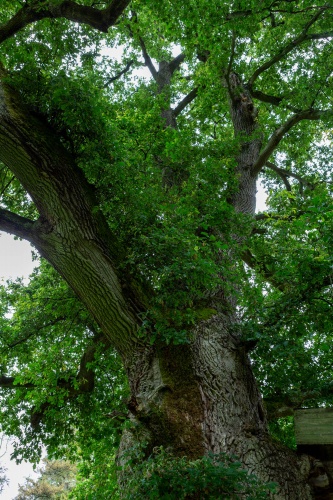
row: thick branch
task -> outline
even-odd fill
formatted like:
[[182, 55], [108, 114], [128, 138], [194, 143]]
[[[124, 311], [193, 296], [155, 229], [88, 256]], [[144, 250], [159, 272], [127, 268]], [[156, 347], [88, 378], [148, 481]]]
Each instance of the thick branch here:
[[260, 75], [282, 59], [303, 42], [311, 40], [325, 39], [333, 37], [333, 31], [314, 34], [307, 34], [308, 30], [329, 7], [325, 6], [319, 9], [318, 11], [305, 26], [300, 36], [299, 36], [293, 40], [282, 49], [273, 57], [268, 61], [262, 65], [255, 71], [251, 77], [248, 82], [249, 88], [251, 88], [256, 80]]
[[14, 235], [32, 242], [34, 241], [34, 232], [35, 222], [4, 209], [0, 208], [0, 230]]
[[[104, 333], [123, 357], [125, 363], [130, 362], [132, 352], [138, 343], [144, 343], [136, 336], [139, 320], [136, 315], [141, 305], [134, 310], [133, 303], [138, 294], [131, 285], [123, 289], [115, 262], [119, 262], [122, 253], [115, 235], [111, 233], [101, 212], [96, 211], [97, 204], [92, 187], [88, 184], [69, 153], [63, 147], [52, 130], [24, 107], [15, 91], [1, 80], [3, 71], [0, 67], [0, 160], [10, 169], [32, 198], [41, 216], [34, 224], [34, 245], [37, 249], [63, 277], [89, 310]], [[11, 228], [15, 225], [10, 219]]]
[[30, 383], [22, 384], [14, 384], [15, 380], [15, 377], [8, 377], [4, 375], [0, 375], [0, 387], [3, 388], [9, 389], [24, 388], [34, 388], [34, 384]]
[[194, 88], [190, 93], [185, 96], [183, 100], [179, 103], [173, 111], [173, 115], [176, 117], [184, 110], [186, 106], [192, 102], [197, 96], [198, 92], [198, 88]]
[[36, 0], [28, 3], [21, 9], [6, 23], [0, 25], [0, 44], [28, 25], [44, 18], [64, 18], [74, 22], [86, 24], [102, 32], [107, 32], [110, 26], [114, 25], [118, 18], [129, 4], [131, 0], [113, 0], [106, 9], [101, 10], [88, 6], [81, 5], [69, 0], [61, 2], [52, 1], [48, 2]]
[[139, 40], [142, 51], [143, 59], [144, 57], [145, 64], [148, 68], [155, 81], [157, 81], [158, 77], [158, 73], [148, 53], [143, 39], [141, 38], [143, 37], [139, 37]]
[[181, 53], [173, 59], [169, 64], [171, 75], [176, 71], [184, 60], [185, 58], [185, 54], [183, 53]]
[[257, 176], [260, 171], [264, 166], [270, 156], [278, 146], [280, 142], [290, 129], [298, 123], [303, 120], [317, 120], [327, 116], [331, 116], [333, 113], [333, 111], [329, 110], [320, 110], [308, 109], [295, 114], [292, 116], [272, 134], [265, 147], [261, 152], [257, 160], [254, 164], [252, 168], [252, 175]]

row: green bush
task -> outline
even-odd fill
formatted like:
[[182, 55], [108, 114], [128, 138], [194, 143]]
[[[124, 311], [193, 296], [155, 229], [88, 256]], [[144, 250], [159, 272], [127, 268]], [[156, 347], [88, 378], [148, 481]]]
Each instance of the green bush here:
[[181, 458], [175, 458], [162, 449], [158, 449], [150, 458], [133, 467], [128, 466], [128, 474], [131, 478], [123, 492], [123, 497], [127, 500], [188, 500], [237, 499], [242, 498], [250, 500], [267, 498], [270, 491], [274, 491], [274, 484], [260, 484], [256, 478], [243, 469], [241, 463], [233, 457], [229, 457], [225, 454], [209, 455], [197, 460], [189, 460], [185, 457]]

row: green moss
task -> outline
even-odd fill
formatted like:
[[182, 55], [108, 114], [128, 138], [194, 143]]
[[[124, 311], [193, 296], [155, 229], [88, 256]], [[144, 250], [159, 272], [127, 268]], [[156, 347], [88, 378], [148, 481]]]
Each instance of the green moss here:
[[198, 321], [202, 321], [210, 319], [213, 316], [217, 314], [217, 312], [215, 309], [211, 308], [202, 308], [195, 311], [195, 313], [196, 318]]

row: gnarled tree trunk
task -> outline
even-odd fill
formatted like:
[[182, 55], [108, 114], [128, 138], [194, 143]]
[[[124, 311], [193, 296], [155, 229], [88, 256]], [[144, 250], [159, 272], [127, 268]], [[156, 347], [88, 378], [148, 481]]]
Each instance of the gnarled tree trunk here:
[[268, 434], [266, 415], [258, 388], [253, 375], [249, 359], [244, 346], [234, 333], [233, 319], [221, 314], [201, 322], [195, 329], [195, 337], [191, 346], [169, 346], [162, 349], [152, 349], [147, 351], [135, 368], [130, 371], [132, 394], [130, 409], [135, 421], [141, 425], [141, 432], [128, 430], [123, 439], [120, 454], [141, 439], [148, 443], [148, 453], [155, 446], [170, 447], [177, 456], [185, 456], [194, 459], [210, 452], [215, 454], [223, 452], [239, 457], [245, 468], [264, 482], [276, 482], [279, 486], [275, 499], [311, 499], [312, 493], [308, 481], [312, 466], [312, 460], [306, 455], [300, 456], [271, 440]]
[[[129, 407], [133, 419], [140, 423], [150, 446], [162, 445], [171, 446], [175, 454], [197, 458], [210, 451], [214, 453], [225, 452], [237, 455], [248, 469], [264, 481], [279, 482], [279, 493], [276, 498], [289, 499], [311, 498], [311, 492], [307, 482], [311, 465], [308, 457], [300, 457], [271, 441], [268, 435], [265, 412], [246, 352], [237, 334], [234, 298], [230, 298], [229, 307], [197, 325], [193, 332], [193, 342], [189, 345], [159, 347], [146, 345], [136, 336], [139, 323], [136, 313], [141, 306], [130, 284], [118, 276], [116, 263], [118, 250], [102, 216], [96, 214], [94, 199], [87, 184], [68, 154], [54, 138], [47, 126], [32, 118], [11, 89], [2, 83], [0, 89], [0, 158], [15, 174], [35, 202], [41, 217], [36, 221], [30, 221], [1, 209], [1, 228], [31, 241], [59, 272], [75, 291], [92, 314], [106, 336], [121, 355], [128, 373], [132, 395]], [[257, 137], [252, 142], [242, 143], [237, 168], [240, 186], [233, 200], [236, 210], [250, 213], [254, 211], [255, 178], [251, 177], [251, 167], [261, 149]], [[255, 133], [255, 117], [248, 104], [244, 108], [244, 102], [240, 94], [232, 101], [234, 122], [252, 128], [251, 133]], [[127, 446], [128, 433], [124, 438], [122, 448]]]

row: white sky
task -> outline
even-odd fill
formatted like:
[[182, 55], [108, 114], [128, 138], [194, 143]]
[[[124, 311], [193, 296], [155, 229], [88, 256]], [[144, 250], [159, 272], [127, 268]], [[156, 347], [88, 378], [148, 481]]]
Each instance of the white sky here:
[[[14, 240], [13, 236], [0, 232], [0, 280], [3, 281], [9, 278], [26, 277], [31, 273], [36, 263], [32, 263], [31, 253], [32, 247], [27, 241]], [[25, 477], [34, 475], [32, 465], [28, 463], [23, 463], [17, 466], [14, 461], [10, 461], [10, 455], [13, 450], [9, 442], [4, 438], [1, 443], [0, 452], [0, 463], [8, 469], [6, 474], [9, 480], [9, 485], [5, 487], [4, 491], [1, 495], [1, 500], [13, 500], [18, 492], [18, 484], [23, 484], [25, 481]]]
[[32, 272], [34, 265], [31, 258], [31, 252], [32, 248], [29, 242], [18, 240], [14, 240], [14, 237], [10, 235], [0, 231], [0, 280], [11, 278], [26, 277]]

